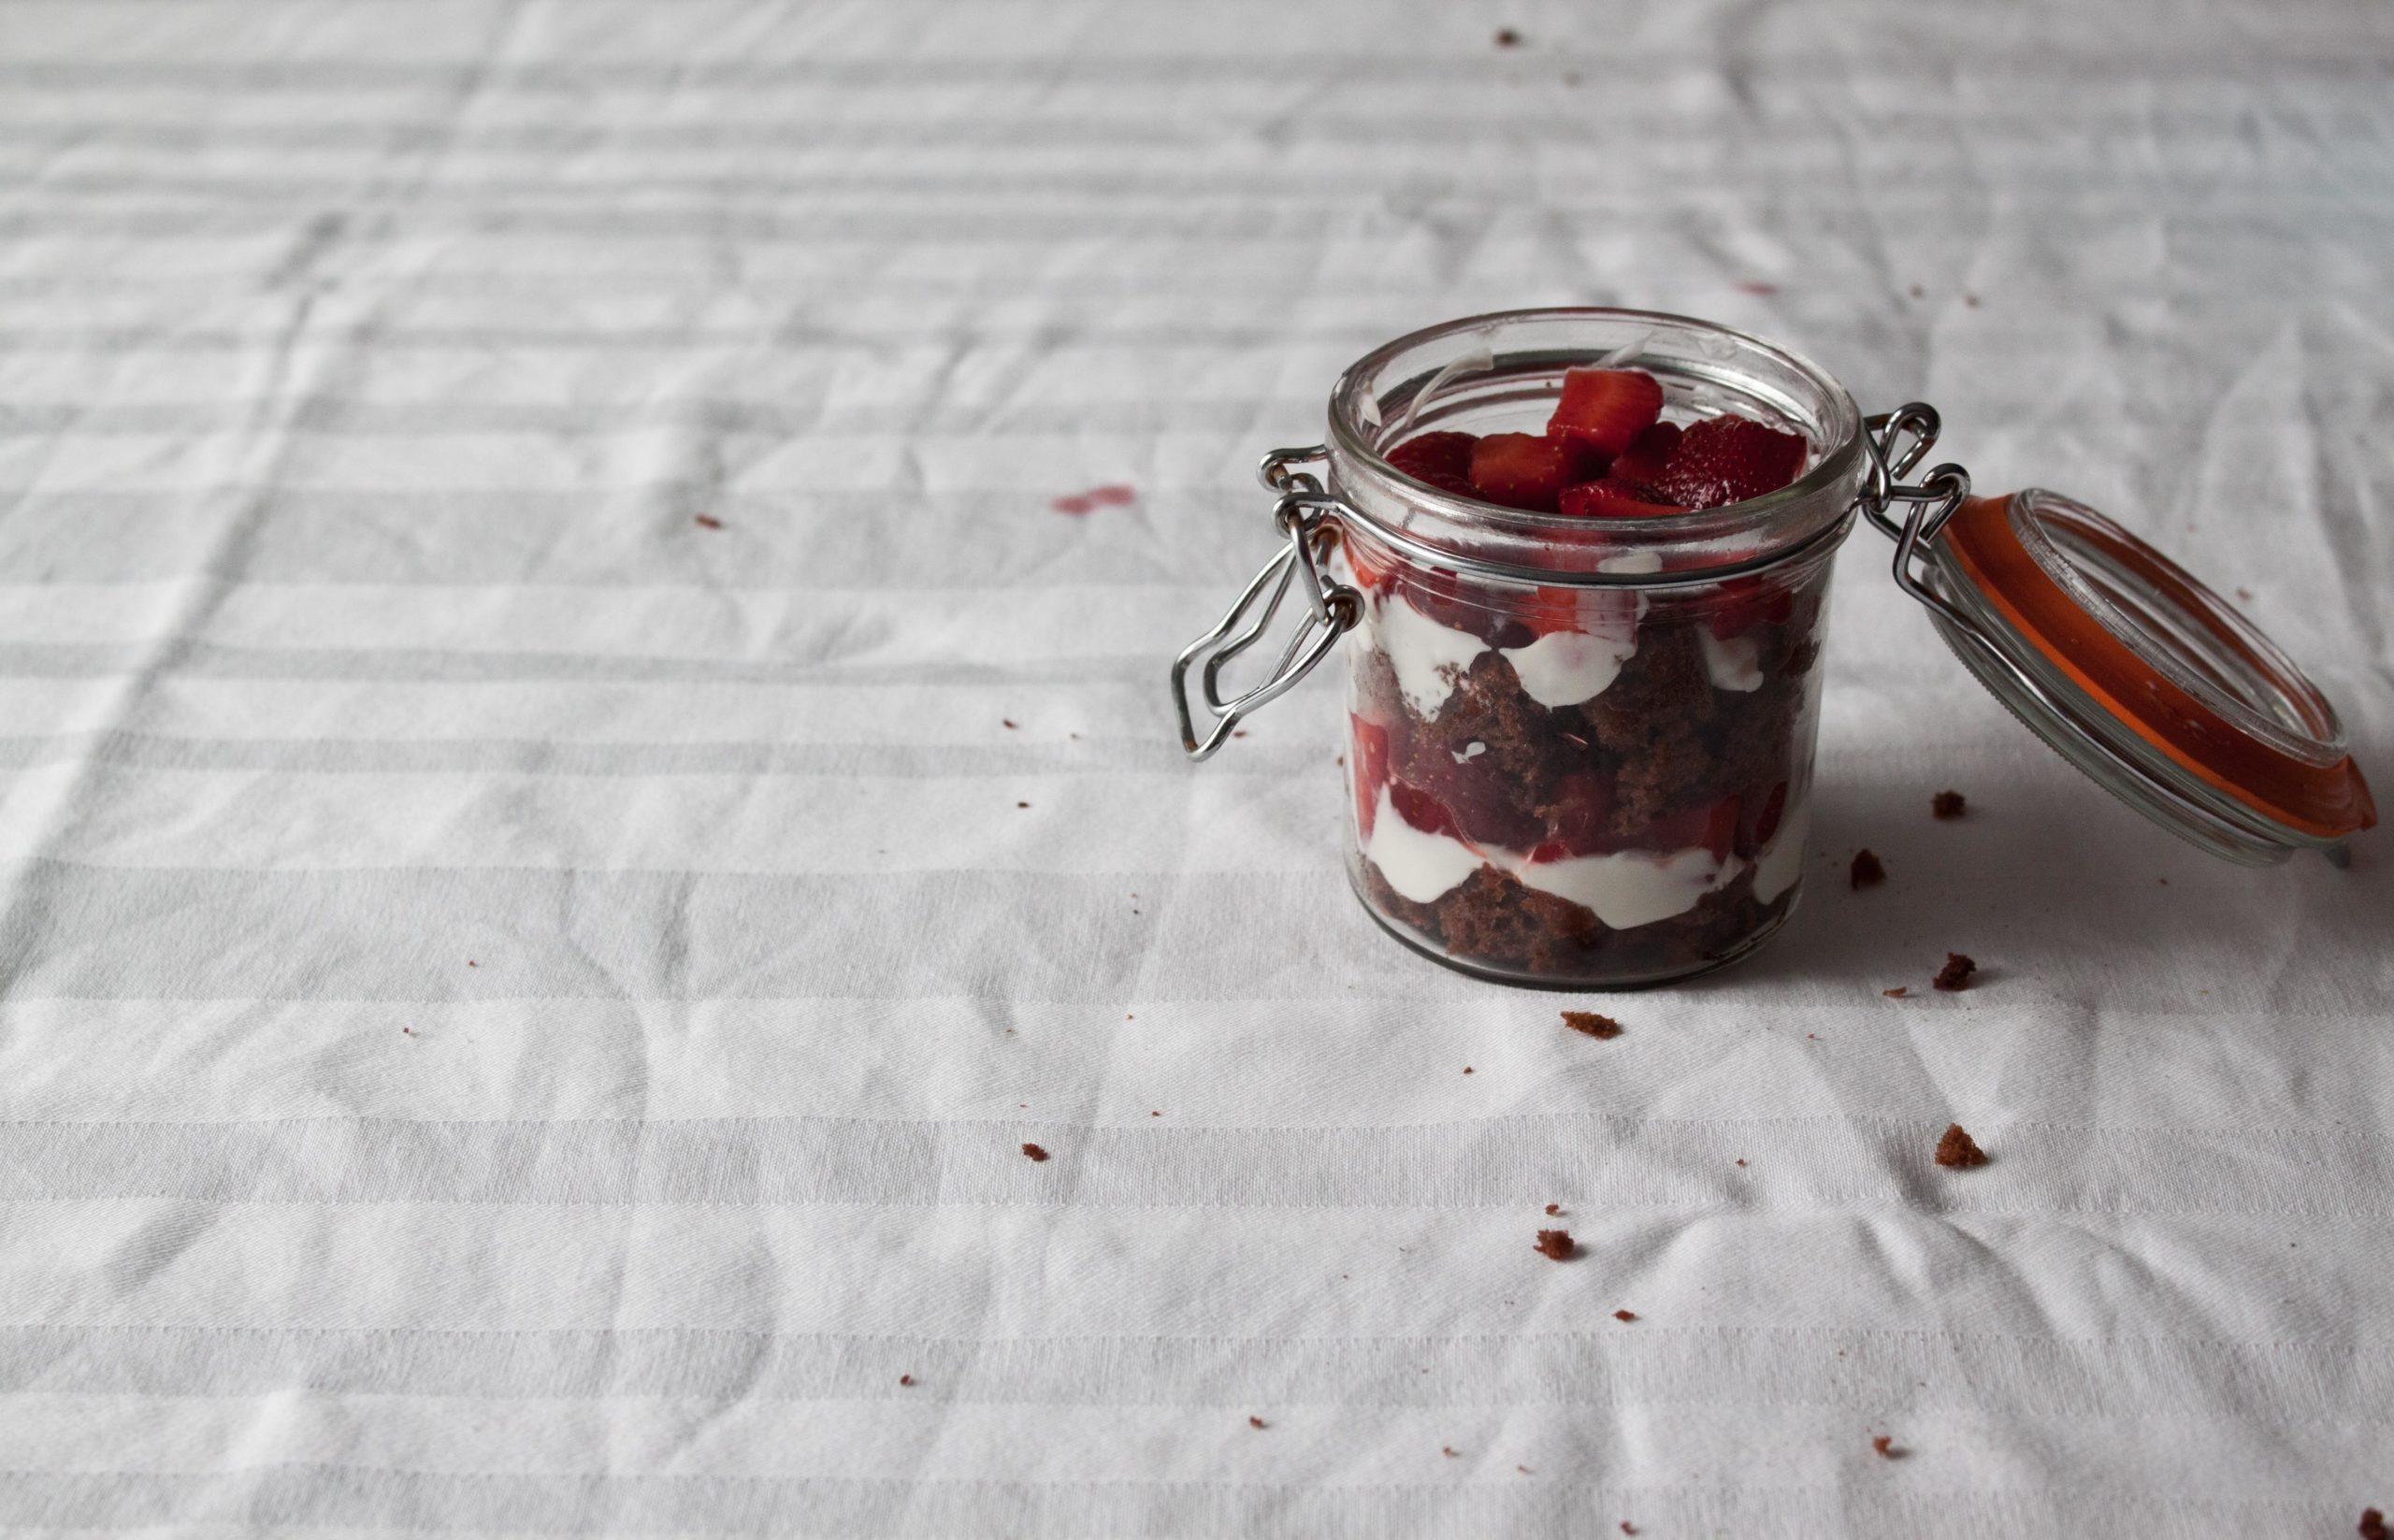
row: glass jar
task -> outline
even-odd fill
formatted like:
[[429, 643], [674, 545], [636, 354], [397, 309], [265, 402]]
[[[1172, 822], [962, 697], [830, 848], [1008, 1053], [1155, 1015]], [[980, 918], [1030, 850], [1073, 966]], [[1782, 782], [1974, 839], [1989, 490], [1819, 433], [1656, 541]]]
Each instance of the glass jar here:
[[[1937, 413], [1917, 403], [1867, 421], [1836, 380], [1792, 352], [1698, 319], [1622, 310], [1549, 309], [1478, 316], [1400, 338], [1351, 366], [1333, 389], [1326, 444], [1265, 456], [1284, 546], [1214, 630], [1183, 651], [1172, 672], [1185, 749], [1199, 760], [1343, 641], [1348, 677], [1348, 867], [1354, 891], [1384, 928], [1438, 962], [1504, 982], [1577, 988], [1647, 986], [1703, 972], [1748, 954], [1784, 924], [1801, 895], [1831, 559], [1860, 512], [1896, 541], [1894, 573], [1960, 656], [2028, 726], [2159, 822], [2232, 860], [2279, 859], [2302, 845], [2335, 853], [2374, 816], [2332, 712], [2295, 668], [2201, 586], [2100, 516], [2044, 492], [1972, 501], [1966, 471], [1948, 464], [1904, 483], [1938, 436]], [[1571, 367], [1637, 368], [1661, 383], [1666, 423], [1736, 414], [1803, 440], [1799, 473], [1777, 492], [1702, 511], [1592, 518], [1498, 506], [1458, 479], [1425, 481], [1391, 464], [1390, 453], [1431, 432], [1543, 434]], [[1300, 626], [1262, 684], [1226, 698], [1220, 670], [1262, 637], [1292, 587], [1304, 602]], [[2212, 684], [2253, 673], [2259, 658], [2274, 672], [2233, 701]], [[2084, 516], [2069, 542], [2040, 535], [2062, 505]], [[1190, 702], [1191, 669], [1215, 721], [1201, 734]]]

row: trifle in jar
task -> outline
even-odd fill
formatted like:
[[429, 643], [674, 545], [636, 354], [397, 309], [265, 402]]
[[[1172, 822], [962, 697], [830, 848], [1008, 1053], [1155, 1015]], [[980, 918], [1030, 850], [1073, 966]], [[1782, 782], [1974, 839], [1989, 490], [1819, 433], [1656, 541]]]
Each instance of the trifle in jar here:
[[[1851, 401], [1795, 357], [1718, 329], [1647, 316], [1624, 322], [1557, 321], [1559, 351], [1594, 363], [1501, 375], [1467, 353], [1419, 410], [1373, 427], [1374, 381], [1392, 370], [1438, 375], [1441, 353], [1474, 336], [1411, 338], [1358, 366], [1334, 401], [1356, 406], [1353, 442], [1333, 445], [1332, 488], [1361, 506], [1413, 503], [1398, 519], [1427, 549], [1405, 551], [1359, 521], [1340, 526], [1338, 568], [1363, 597], [1348, 640], [1353, 882], [1375, 915], [1406, 941], [1459, 966], [1524, 981], [1624, 986], [1683, 976], [1730, 960], [1765, 939], [1790, 913], [1801, 884], [1829, 558], [1852, 505], [1858, 456], [1834, 453], [1860, 430]], [[1606, 585], [1530, 582], [1437, 559], [1480, 553], [1514, 567], [1534, 541], [1558, 579], [1605, 578]]]
[[[1172, 672], [1185, 749], [1204, 759], [1240, 720], [1338, 650], [1348, 673], [1348, 871], [1363, 905], [1392, 934], [1449, 966], [1507, 982], [1588, 988], [1643, 986], [1696, 974], [1745, 955], [1783, 925], [1802, 892], [1830, 563], [1859, 512], [1896, 541], [1894, 575], [1974, 675], [2068, 758], [2158, 823], [2228, 858], [2258, 864], [2310, 847], [2334, 856], [2374, 814], [2331, 709], [2293, 665], [2207, 589], [2094, 511], [2041, 491], [1975, 500], [1957, 465], [1904, 482], [1937, 436], [1936, 413], [1919, 403], [1868, 421], [1831, 376], [1786, 349], [1697, 319], [1622, 310], [1552, 309], [1479, 316], [1400, 338], [1348, 368], [1332, 392], [1326, 443], [1265, 457], [1284, 548], [1212, 632], [1183, 651]], [[1292, 589], [1305, 609], [1268, 679], [1226, 697], [1221, 669], [1261, 640]]]

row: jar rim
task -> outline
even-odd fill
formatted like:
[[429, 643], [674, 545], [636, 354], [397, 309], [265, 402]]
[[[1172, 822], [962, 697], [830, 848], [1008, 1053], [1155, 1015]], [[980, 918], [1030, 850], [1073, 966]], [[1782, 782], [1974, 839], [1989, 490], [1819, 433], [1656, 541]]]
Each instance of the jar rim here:
[[[1340, 499], [1379, 537], [1405, 547], [1431, 546], [1443, 560], [1537, 574], [1539, 581], [1645, 586], [1654, 583], [1546, 569], [1536, 562], [1478, 559], [1414, 529], [1399, 529], [1372, 504], [1398, 504], [1523, 555], [1544, 548], [1584, 549], [1592, 520], [1522, 510], [1456, 495], [1415, 479], [1388, 463], [1373, 441], [1382, 404], [1377, 378], [1406, 354], [1447, 340], [1506, 329], [1608, 325], [1701, 341], [1723, 352], [1719, 362], [1698, 369], [1685, 362], [1642, 356], [1636, 365], [1666, 378], [1704, 379], [1720, 387], [1758, 390], [1762, 370], [1770, 367], [1810, 388], [1818, 430], [1816, 461], [1796, 481], [1768, 494], [1716, 509], [1600, 522], [1609, 543], [1634, 549], [1683, 547], [1694, 561], [1666, 561], [1675, 575], [1750, 569], [1794, 555], [1851, 521], [1853, 497], [1864, 467], [1864, 421], [1849, 392], [1825, 369], [1792, 350], [1708, 320], [1666, 312], [1600, 307], [1545, 307], [1483, 313], [1426, 326], [1382, 344], [1343, 370], [1329, 399], [1328, 430], [1334, 470], [1359, 477], [1376, 497]], [[1526, 360], [1532, 367], [1560, 369], [1594, 361], [1585, 346], [1491, 355]], [[1416, 375], [1397, 404], [1417, 414], [1416, 397], [1439, 381]], [[1472, 378], [1504, 372], [1495, 363]]]

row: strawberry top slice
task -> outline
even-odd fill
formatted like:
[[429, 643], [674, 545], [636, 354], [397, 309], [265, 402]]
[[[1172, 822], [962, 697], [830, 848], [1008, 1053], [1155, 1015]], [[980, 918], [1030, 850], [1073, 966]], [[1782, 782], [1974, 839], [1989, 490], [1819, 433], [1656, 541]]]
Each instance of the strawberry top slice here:
[[1549, 433], [1608, 458], [1620, 454], [1638, 433], [1657, 422], [1664, 404], [1664, 391], [1654, 377], [1637, 369], [1567, 369], [1560, 399], [1549, 424]]
[[1679, 425], [1659, 421], [1639, 431], [1611, 463], [1608, 473], [1613, 479], [1648, 487], [1655, 485], [1680, 444], [1683, 430]]
[[1806, 450], [1805, 439], [1737, 415], [1724, 415], [1688, 425], [1654, 485], [1666, 500], [1695, 510], [1715, 508], [1766, 495], [1791, 482], [1802, 469]]
[[1564, 514], [1580, 517], [1652, 517], [1681, 513], [1687, 510], [1664, 500], [1650, 488], [1625, 482], [1614, 476], [1565, 488], [1559, 497], [1559, 511]]
[[1573, 479], [1575, 456], [1564, 440], [1521, 433], [1486, 435], [1472, 447], [1469, 474], [1471, 486], [1487, 500], [1527, 511], [1555, 512], [1562, 490]]
[[[1467, 483], [1472, 453], [1478, 438], [1469, 433], [1442, 431], [1421, 434], [1386, 452], [1384, 456], [1390, 465], [1406, 474], [1446, 490], [1458, 490], [1458, 483]], [[1468, 496], [1467, 484], [1459, 487]]]

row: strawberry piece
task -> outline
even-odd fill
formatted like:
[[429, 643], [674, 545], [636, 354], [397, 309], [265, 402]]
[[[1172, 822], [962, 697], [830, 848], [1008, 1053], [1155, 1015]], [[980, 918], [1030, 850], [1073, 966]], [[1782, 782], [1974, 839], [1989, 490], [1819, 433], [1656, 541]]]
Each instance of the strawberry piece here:
[[1803, 465], [1807, 444], [1799, 435], [1779, 431], [1743, 417], [1726, 415], [1698, 422], [1687, 427], [1655, 487], [1666, 498], [1692, 509], [1709, 509], [1759, 497], [1786, 485], [1796, 478]]
[[1342, 527], [1338, 538], [1358, 583], [1367, 590], [1377, 590], [1390, 580], [1395, 566], [1394, 557], [1366, 538], [1361, 538]]
[[1468, 433], [1441, 431], [1421, 434], [1387, 452], [1384, 456], [1392, 467], [1417, 479], [1435, 482], [1441, 479], [1464, 480], [1467, 476], [1477, 436]]
[[1684, 810], [1679, 813], [1656, 819], [1643, 829], [1634, 842], [1640, 848], [1672, 855], [1700, 845], [1718, 861], [1725, 862], [1734, 850], [1737, 840], [1740, 799], [1733, 793], [1711, 803]]
[[1468, 479], [1478, 495], [1491, 501], [1527, 511], [1554, 512], [1561, 492], [1571, 479], [1575, 455], [1562, 440], [1527, 434], [1510, 433], [1485, 436], [1473, 446]]
[[1569, 369], [1565, 374], [1561, 397], [1549, 424], [1549, 434], [1564, 438], [1608, 458], [1620, 454], [1638, 433], [1658, 421], [1665, 396], [1660, 383], [1650, 373], [1627, 369]]
[[1355, 792], [1354, 803], [1361, 838], [1369, 841], [1376, 816], [1378, 787], [1387, 781], [1390, 757], [1389, 733], [1385, 727], [1350, 713], [1351, 762]]
[[1701, 842], [1716, 860], [1725, 862], [1731, 855], [1738, 828], [1740, 799], [1733, 794], [1719, 800], [1709, 808]]
[[1752, 829], [1752, 842], [1754, 849], [1767, 843], [1777, 832], [1783, 815], [1789, 784], [1782, 781], [1776, 784], [1768, 794]]
[[1658, 482], [1681, 440], [1683, 431], [1676, 423], [1657, 422], [1641, 430], [1611, 463], [1608, 475], [1622, 482], [1651, 487]]
[[1388, 784], [1392, 806], [1408, 826], [1422, 832], [1445, 834], [1460, 840], [1463, 833], [1451, 813], [1435, 798], [1401, 781], [1391, 781]]
[[1669, 503], [1651, 488], [1610, 477], [1565, 488], [1558, 500], [1559, 512], [1577, 517], [1658, 517], [1687, 511], [1684, 508]]
[[1709, 619], [1709, 629], [1716, 640], [1726, 640], [1740, 635], [1759, 624], [1784, 625], [1793, 612], [1793, 591], [1769, 582], [1760, 573], [1723, 581]]
[[1467, 843], [1482, 848], [1526, 849], [1545, 835], [1545, 823], [1516, 805], [1514, 779], [1495, 764], [1495, 756], [1486, 752], [1460, 758], [1443, 741], [1417, 739], [1413, 752], [1396, 771], [1405, 792], [1444, 814], [1450, 830]]

